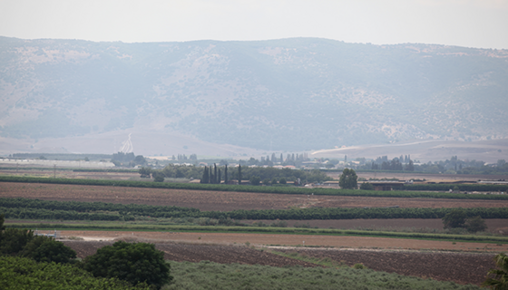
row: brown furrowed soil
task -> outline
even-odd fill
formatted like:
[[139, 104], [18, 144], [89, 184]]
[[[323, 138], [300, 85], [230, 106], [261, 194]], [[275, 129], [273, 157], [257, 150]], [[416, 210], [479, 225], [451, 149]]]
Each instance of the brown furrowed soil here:
[[275, 194], [239, 192], [205, 191], [196, 190], [131, 188], [125, 187], [48, 184], [0, 182], [0, 197], [16, 197], [63, 201], [106, 202], [128, 204], [132, 203], [141, 204], [191, 207], [206, 211], [214, 210], [227, 211], [241, 209], [285, 209], [293, 207], [303, 208], [310, 207], [381, 207], [396, 206], [408, 208], [418, 207], [423, 208], [450, 208], [461, 207], [465, 208], [478, 207], [492, 208], [508, 206], [508, 200], [471, 200], [449, 199], [413, 198], [334, 196], [318, 196]]
[[[142, 241], [154, 243], [157, 249], [162, 250], [167, 260], [197, 262], [207, 260], [219, 263], [230, 263], [253, 264], [276, 266], [299, 265], [307, 267], [316, 266], [313, 264], [277, 256], [266, 251], [261, 252], [247, 247], [250, 243], [259, 247], [272, 244], [285, 244], [285, 247], [269, 247], [276, 251], [290, 253], [295, 252], [320, 259], [327, 258], [352, 266], [357, 263], [362, 263], [370, 269], [445, 281], [452, 281], [464, 284], [471, 283], [479, 285], [483, 282], [485, 275], [489, 269], [494, 267], [493, 256], [497, 253], [508, 250], [506, 246], [460, 242], [454, 245], [450, 242], [361, 237], [344, 237], [289, 235], [236, 234], [136, 232], [132, 233], [89, 231], [84, 232], [62, 231], [62, 236], [68, 236], [122, 240], [138, 242]], [[103, 246], [113, 244], [109, 241], [63, 241], [66, 245], [71, 247], [78, 253], [78, 257], [82, 258], [95, 253], [97, 249]], [[492, 253], [458, 253], [435, 251], [430, 249], [466, 250], [481, 249]], [[334, 248], [325, 248], [291, 247], [301, 245], [303, 240], [308, 246], [334, 246]], [[421, 253], [414, 250], [427, 249]]]

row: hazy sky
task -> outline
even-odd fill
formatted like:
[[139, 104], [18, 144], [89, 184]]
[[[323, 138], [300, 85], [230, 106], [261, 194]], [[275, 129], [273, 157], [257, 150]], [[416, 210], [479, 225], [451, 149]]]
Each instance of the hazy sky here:
[[159, 41], [183, 41], [209, 39], [218, 40], [261, 40], [294, 37], [318, 37], [353, 42], [381, 44], [411, 43], [429, 43], [487, 48], [508, 48], [508, 0], [311, 0], [148, 0], [138, 1], [132, 0], [0, 0], [0, 35], [27, 39], [42, 38], [80, 39], [96, 41], [150, 42]]

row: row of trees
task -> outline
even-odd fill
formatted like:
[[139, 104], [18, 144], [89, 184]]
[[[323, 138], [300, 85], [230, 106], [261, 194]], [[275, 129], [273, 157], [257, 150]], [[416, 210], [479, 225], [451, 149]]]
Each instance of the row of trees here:
[[286, 181], [295, 181], [300, 180], [301, 183], [310, 183], [327, 181], [333, 179], [323, 172], [316, 170], [309, 171], [299, 170], [295, 170], [287, 168], [280, 169], [271, 167], [247, 167], [240, 165], [232, 169], [226, 164], [223, 166], [217, 166], [217, 165], [201, 167], [192, 166], [176, 165], [171, 164], [160, 170], [156, 170], [146, 167], [139, 169], [140, 176], [147, 178], [151, 176], [158, 181], [162, 181], [166, 178], [194, 178], [201, 176], [200, 182], [206, 184], [219, 184], [223, 182], [227, 184], [232, 180], [250, 180], [252, 185], [256, 185], [255, 181], [259, 179], [258, 185], [262, 180], [264, 184], [273, 184], [278, 183], [285, 184]]
[[[220, 184], [222, 181], [222, 172], [220, 168], [218, 170], [216, 164], [214, 164], [213, 169], [210, 167], [205, 166], [203, 171], [203, 175], [200, 181], [200, 183], [213, 184]], [[229, 180], [228, 179], [228, 168], [226, 164], [224, 167], [224, 184], [228, 184]], [[241, 175], [241, 166], [239, 166], [238, 170], [239, 172], [240, 177]]]
[[401, 163], [398, 158], [393, 158], [390, 162], [386, 161], [384, 161], [380, 164], [373, 162], [372, 161], [371, 169], [374, 170], [383, 170], [402, 171], [414, 171], [415, 169], [413, 161], [411, 160], [406, 164]]

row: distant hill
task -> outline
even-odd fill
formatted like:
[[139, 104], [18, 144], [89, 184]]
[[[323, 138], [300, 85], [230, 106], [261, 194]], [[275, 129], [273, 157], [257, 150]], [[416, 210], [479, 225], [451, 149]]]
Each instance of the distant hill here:
[[[226, 144], [263, 150], [313, 150], [355, 145], [389, 143], [418, 139], [431, 139], [464, 141], [508, 138], [508, 50], [496, 50], [420, 44], [385, 45], [355, 44], [316, 38], [299, 38], [264, 41], [207, 41], [156, 43], [93, 42], [77, 40], [28, 40], [0, 37], [0, 136], [4, 138], [36, 141], [51, 138], [104, 135], [110, 132], [153, 132], [152, 136], [168, 134], [182, 134], [209, 144]], [[136, 152], [143, 154], [143, 142], [138, 142]], [[113, 153], [111, 144], [103, 144], [106, 152]], [[147, 144], [158, 140], [145, 140]]]

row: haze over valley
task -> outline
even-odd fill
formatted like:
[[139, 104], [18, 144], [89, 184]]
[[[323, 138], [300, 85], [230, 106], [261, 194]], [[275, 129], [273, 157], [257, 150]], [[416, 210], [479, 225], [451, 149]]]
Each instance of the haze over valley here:
[[16, 152], [81, 152], [114, 153], [131, 132], [136, 153], [148, 155], [167, 155], [180, 153], [215, 154], [224, 156], [247, 155], [268, 151], [309, 151], [335, 149], [343, 147], [398, 144], [432, 140], [481, 144], [497, 140], [489, 152], [503, 154], [501, 147], [506, 146], [508, 135], [507, 117], [508, 99], [508, 51], [422, 44], [377, 45], [348, 43], [320, 38], [297, 38], [263, 41], [210, 41], [143, 43], [101, 42], [56, 39], [28, 40], [0, 37], [0, 142], [1, 154]]

